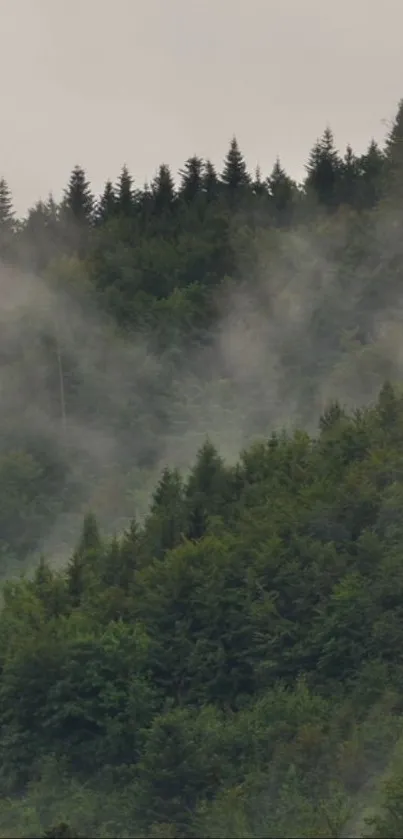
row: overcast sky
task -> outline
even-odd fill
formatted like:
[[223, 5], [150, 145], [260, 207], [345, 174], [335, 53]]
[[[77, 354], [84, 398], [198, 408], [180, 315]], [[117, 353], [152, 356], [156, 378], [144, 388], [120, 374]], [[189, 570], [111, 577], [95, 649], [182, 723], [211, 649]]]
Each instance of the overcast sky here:
[[159, 163], [168, 162], [176, 172], [186, 158], [195, 153], [209, 157], [220, 167], [232, 134], [236, 134], [252, 171], [258, 163], [267, 175], [278, 154], [291, 175], [301, 177], [309, 149], [329, 122], [341, 147], [350, 142], [358, 152], [365, 148], [371, 136], [381, 140], [403, 94], [403, 0], [251, 0], [0, 0], [0, 79], [0, 173], [8, 180], [19, 212], [51, 190], [58, 199], [74, 164], [85, 167], [96, 191], [109, 176], [114, 180], [125, 161], [140, 185], [153, 176]]

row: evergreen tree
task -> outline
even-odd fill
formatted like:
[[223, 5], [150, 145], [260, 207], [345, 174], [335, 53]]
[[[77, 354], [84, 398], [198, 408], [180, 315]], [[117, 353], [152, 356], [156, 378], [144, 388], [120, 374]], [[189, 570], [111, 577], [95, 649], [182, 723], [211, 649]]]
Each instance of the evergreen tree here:
[[138, 201], [139, 214], [144, 224], [146, 224], [152, 214], [153, 208], [153, 196], [151, 188], [148, 182], [145, 182], [143, 189], [139, 192]]
[[146, 537], [150, 545], [152, 554], [160, 558], [169, 550], [175, 547], [179, 544], [186, 529], [183, 486], [181, 475], [176, 469], [172, 470], [165, 468], [158, 484], [153, 494], [150, 513], [146, 525]]
[[228, 479], [222, 459], [218, 454], [216, 447], [208, 439], [198, 451], [195, 465], [191, 471], [185, 489], [185, 496], [188, 524], [187, 537], [193, 540], [197, 540], [203, 537], [207, 529], [209, 517], [213, 515], [219, 515], [227, 499]]
[[221, 181], [230, 192], [247, 187], [250, 183], [250, 179], [247, 170], [246, 163], [238, 145], [235, 135], [230, 142], [230, 147], [224, 162], [224, 167], [221, 176]]
[[220, 187], [219, 180], [214, 166], [210, 160], [206, 160], [204, 165], [204, 169], [202, 179], [202, 188], [208, 202], [215, 200], [218, 196]]
[[319, 203], [328, 208], [335, 208], [338, 199], [341, 170], [341, 162], [337, 151], [334, 144], [333, 132], [327, 126], [321, 139], [315, 145], [311, 152], [307, 166], [307, 176], [305, 182], [305, 186], [308, 194], [313, 194]]
[[340, 203], [354, 206], [357, 199], [359, 179], [360, 175], [359, 162], [353, 151], [351, 146], [347, 144], [346, 152], [341, 164], [340, 175], [340, 182], [339, 197]]
[[83, 526], [77, 548], [77, 552], [81, 555], [85, 555], [86, 553], [99, 550], [101, 546], [101, 539], [97, 520], [95, 516], [92, 512], [88, 512], [84, 517]]
[[139, 528], [135, 519], [133, 518], [130, 523], [129, 527], [124, 533], [120, 543], [120, 551], [122, 563], [125, 568], [131, 569], [131, 573], [137, 568], [140, 551], [140, 541]]
[[57, 254], [60, 243], [59, 209], [51, 195], [46, 202], [39, 201], [29, 211], [26, 219], [22, 226], [20, 242], [22, 246], [22, 258], [26, 260], [28, 266], [39, 271], [44, 269]]
[[112, 182], [107, 179], [104, 190], [99, 200], [97, 208], [96, 217], [97, 223], [103, 224], [108, 222], [116, 213], [116, 206], [117, 202], [114, 188]]
[[69, 595], [73, 606], [78, 606], [84, 593], [89, 573], [91, 573], [93, 562], [101, 552], [102, 545], [99, 531], [97, 521], [93, 513], [89, 512], [85, 516], [79, 541], [76, 549], [67, 567], [67, 586]]
[[116, 205], [118, 213], [123, 216], [128, 217], [132, 216], [134, 211], [135, 199], [133, 187], [133, 180], [126, 165], [123, 165], [118, 181], [117, 190]]
[[399, 104], [397, 113], [394, 121], [386, 140], [385, 149], [385, 179], [383, 189], [387, 203], [389, 204], [398, 201], [400, 206], [401, 198], [403, 194], [403, 98]]
[[11, 193], [7, 183], [5, 179], [1, 177], [0, 182], [0, 235], [11, 234], [14, 229], [14, 214], [13, 203]]
[[281, 165], [279, 158], [277, 158], [271, 174], [267, 180], [271, 206], [272, 206], [276, 220], [280, 225], [289, 223], [291, 217], [292, 207], [295, 190], [295, 184]]
[[403, 171], [403, 98], [399, 103], [397, 113], [395, 119], [386, 139], [385, 147], [386, 159], [392, 171]]
[[203, 163], [202, 159], [196, 156], [193, 156], [188, 159], [185, 164], [184, 169], [180, 171], [181, 181], [179, 193], [180, 195], [186, 203], [190, 203], [196, 199], [201, 193], [203, 184]]
[[170, 167], [166, 164], [161, 164], [157, 174], [152, 184], [153, 206], [154, 212], [158, 215], [168, 212], [173, 208], [175, 200], [175, 189]]
[[12, 247], [13, 235], [15, 231], [15, 224], [12, 197], [7, 183], [4, 178], [0, 178], [0, 257], [7, 260], [12, 256]]
[[80, 166], [76, 165], [71, 174], [67, 188], [65, 189], [62, 207], [67, 218], [72, 220], [80, 225], [87, 225], [91, 223], [92, 219], [94, 204], [94, 199], [85, 172]]
[[360, 199], [360, 205], [366, 208], [371, 208], [375, 206], [380, 199], [382, 190], [383, 177], [385, 166], [385, 156], [373, 138], [370, 143], [367, 151], [359, 160], [359, 167], [361, 175], [360, 190], [359, 189]]
[[255, 175], [252, 184], [252, 188], [253, 194], [257, 196], [257, 197], [266, 196], [268, 192], [267, 187], [267, 182], [265, 183], [262, 179], [261, 170], [259, 166], [257, 166], [255, 171]]

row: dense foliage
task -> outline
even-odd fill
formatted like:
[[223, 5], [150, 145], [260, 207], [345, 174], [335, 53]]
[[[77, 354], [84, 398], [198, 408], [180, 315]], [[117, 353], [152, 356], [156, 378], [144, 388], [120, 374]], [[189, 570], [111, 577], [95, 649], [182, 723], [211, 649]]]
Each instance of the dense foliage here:
[[[382, 150], [373, 141], [365, 154], [338, 153], [329, 127], [310, 153], [305, 182], [297, 186], [277, 161], [269, 178], [250, 174], [234, 137], [219, 175], [209, 161], [188, 158], [177, 185], [165, 163], [149, 186], [137, 190], [126, 167], [96, 200], [82, 168], [74, 168], [61, 203], [39, 202], [22, 221], [15, 219], [8, 183], [0, 180], [0, 252], [2, 263], [0, 462], [0, 553], [4, 582], [0, 626], [0, 836], [278, 837], [399, 836], [403, 835], [402, 612], [403, 396], [401, 392], [401, 325], [403, 141], [403, 103]], [[85, 511], [84, 524], [72, 550], [70, 542]]]

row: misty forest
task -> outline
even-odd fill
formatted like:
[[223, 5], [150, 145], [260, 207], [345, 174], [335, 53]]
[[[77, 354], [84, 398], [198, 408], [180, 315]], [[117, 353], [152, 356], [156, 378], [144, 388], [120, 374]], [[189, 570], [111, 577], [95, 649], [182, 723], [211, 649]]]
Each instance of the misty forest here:
[[6, 172], [0, 182], [1, 331], [0, 336], [0, 837], [164, 837], [168, 839], [288, 837], [403, 837], [403, 100], [381, 144], [370, 141], [364, 154], [338, 150], [330, 126], [311, 148], [302, 183], [294, 182], [277, 158], [270, 174], [250, 169], [234, 136], [219, 171], [210, 161], [191, 155], [178, 174], [162, 163], [149, 184], [137, 185], [126, 166], [95, 196], [84, 169], [74, 166], [59, 204], [51, 195], [17, 219]]

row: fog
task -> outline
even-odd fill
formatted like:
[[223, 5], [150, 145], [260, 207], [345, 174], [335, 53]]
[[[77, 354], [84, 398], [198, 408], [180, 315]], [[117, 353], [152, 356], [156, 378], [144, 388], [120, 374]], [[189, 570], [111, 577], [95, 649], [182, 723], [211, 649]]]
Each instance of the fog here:
[[[332, 221], [327, 234], [314, 232], [304, 225], [291, 232], [256, 234], [254, 246], [258, 268], [251, 277], [239, 258], [242, 283], [222, 285], [216, 300], [220, 315], [209, 346], [188, 354], [175, 366], [163, 355], [156, 356], [146, 332], [125, 339], [99, 307], [92, 291], [85, 281], [64, 283], [2, 268], [0, 275], [0, 428], [5, 449], [48, 449], [64, 475], [56, 491], [66, 495], [62, 513], [55, 514], [41, 548], [56, 562], [64, 561], [76, 539], [84, 511], [93, 509], [107, 531], [121, 530], [133, 515], [141, 519], [147, 510], [150, 494], [164, 465], [177, 466], [186, 471], [207, 434], [228, 462], [235, 462], [241, 448], [258, 436], [268, 436], [275, 428], [300, 426], [314, 433], [321, 413], [331, 399], [337, 398], [350, 409], [375, 399], [385, 377], [400, 380], [403, 359], [401, 298], [388, 290], [387, 273], [394, 260], [403, 256], [398, 220], [383, 210], [376, 215], [360, 255], [347, 271], [340, 272], [340, 256], [349, 244], [349, 214]], [[364, 331], [371, 342], [363, 342], [360, 335]]]

